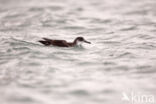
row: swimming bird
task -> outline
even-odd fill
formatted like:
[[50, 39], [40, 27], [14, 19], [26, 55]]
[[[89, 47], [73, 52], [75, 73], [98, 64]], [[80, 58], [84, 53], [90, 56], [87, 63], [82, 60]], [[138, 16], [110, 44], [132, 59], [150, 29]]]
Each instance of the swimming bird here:
[[78, 37], [72, 42], [68, 42], [65, 40], [55, 40], [46, 38], [42, 38], [44, 39], [42, 40], [37, 41], [45, 45], [46, 46], [50, 46], [51, 45], [61, 47], [73, 47], [78, 45], [82, 43], [83, 42], [90, 44], [92, 43], [87, 41], [82, 37]]

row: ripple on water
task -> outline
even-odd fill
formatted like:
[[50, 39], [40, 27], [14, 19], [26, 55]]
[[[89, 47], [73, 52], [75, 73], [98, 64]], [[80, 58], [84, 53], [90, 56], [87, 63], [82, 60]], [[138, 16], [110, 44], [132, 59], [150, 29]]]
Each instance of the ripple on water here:
[[122, 31], [130, 31], [138, 29], [137, 28], [137, 26], [128, 26], [130, 27], [119, 29]]
[[[99, 0], [94, 1], [88, 0], [29, 0], [29, 2], [26, 0], [0, 0], [0, 70], [0, 102], [3, 104], [24, 104], [22, 103], [31, 104], [105, 104], [122, 104], [121, 97], [122, 92], [134, 90], [140, 92], [146, 92], [151, 95], [155, 95], [156, 70], [155, 65], [156, 60], [155, 29], [156, 26], [155, 21], [155, 0]], [[43, 37], [47, 37], [57, 39], [72, 39], [78, 36], [83, 36], [87, 40], [92, 42], [91, 46], [83, 43], [83, 47], [64, 48], [49, 46], [51, 47], [46, 47], [36, 41], [40, 40]]]
[[72, 91], [69, 93], [75, 96], [89, 96], [90, 94], [85, 90], [75, 90], [73, 91]]

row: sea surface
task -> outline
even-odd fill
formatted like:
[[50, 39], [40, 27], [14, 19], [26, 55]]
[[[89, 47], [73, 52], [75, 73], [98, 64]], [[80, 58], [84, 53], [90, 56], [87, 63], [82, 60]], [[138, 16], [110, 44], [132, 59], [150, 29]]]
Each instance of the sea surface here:
[[[0, 0], [0, 104], [156, 104], [156, 0]], [[64, 48], [51, 46], [46, 47], [39, 43], [38, 42], [41, 38], [46, 37], [53, 39], [64, 39], [68, 41], [73, 41], [77, 36], [82, 36], [93, 44], [83, 44], [79, 47]]]

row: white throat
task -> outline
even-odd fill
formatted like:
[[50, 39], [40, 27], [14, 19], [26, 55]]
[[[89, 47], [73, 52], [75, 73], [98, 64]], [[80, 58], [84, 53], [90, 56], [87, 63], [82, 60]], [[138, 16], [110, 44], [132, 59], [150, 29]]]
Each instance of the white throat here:
[[77, 40], [76, 45], [81, 46], [83, 42], [82, 41], [78, 41]]

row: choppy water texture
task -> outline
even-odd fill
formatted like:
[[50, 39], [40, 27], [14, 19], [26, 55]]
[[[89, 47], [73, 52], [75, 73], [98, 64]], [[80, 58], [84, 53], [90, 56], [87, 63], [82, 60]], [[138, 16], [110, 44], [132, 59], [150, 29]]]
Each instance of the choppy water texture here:
[[[156, 101], [156, 7], [156, 0], [0, 0], [0, 103], [3, 104], [131, 104], [131, 101], [122, 101], [122, 93], [126, 93], [130, 99], [132, 92], [137, 95], [151, 95], [155, 97], [155, 103]], [[36, 42], [43, 37], [48, 37], [54, 39], [64, 39], [71, 41], [78, 36], [82, 36], [93, 43], [91, 45], [83, 44], [83, 47], [64, 48], [54, 47], [46, 47]], [[141, 104], [147, 104], [146, 102], [142, 102]], [[139, 101], [134, 104], [140, 104]]]

